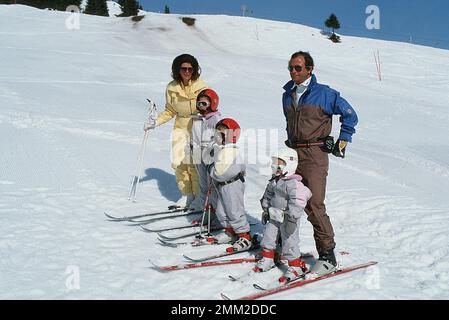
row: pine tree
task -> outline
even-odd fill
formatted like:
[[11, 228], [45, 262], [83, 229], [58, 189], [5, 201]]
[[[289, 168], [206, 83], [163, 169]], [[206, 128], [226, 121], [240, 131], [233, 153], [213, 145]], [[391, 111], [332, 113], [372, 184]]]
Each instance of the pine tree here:
[[122, 8], [122, 14], [119, 15], [119, 17], [125, 17], [134, 16], [138, 15], [139, 9], [139, 2], [136, 0], [122, 0], [121, 3], [119, 2]]
[[84, 13], [89, 14], [101, 16], [109, 16], [108, 8], [107, 5], [106, 0], [88, 0]]
[[340, 23], [338, 20], [338, 19], [334, 13], [333, 12], [325, 22], [326, 27], [331, 28], [332, 28], [332, 32], [334, 36], [335, 33], [335, 29], [339, 29], [340, 27]]
[[168, 5], [165, 5], [164, 12], [166, 14], [170, 14], [170, 9]]

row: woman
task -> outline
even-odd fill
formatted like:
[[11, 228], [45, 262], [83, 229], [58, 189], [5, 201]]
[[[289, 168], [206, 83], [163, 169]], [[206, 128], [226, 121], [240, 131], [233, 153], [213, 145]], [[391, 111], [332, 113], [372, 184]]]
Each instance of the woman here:
[[154, 129], [155, 127], [163, 124], [175, 117], [175, 122], [172, 134], [172, 166], [175, 171], [177, 184], [182, 196], [177, 205], [189, 207], [200, 211], [202, 208], [199, 198], [199, 184], [197, 171], [191, 157], [185, 150], [189, 147], [192, 123], [192, 116], [198, 113], [196, 106], [196, 100], [199, 93], [208, 87], [205, 82], [199, 79], [201, 71], [200, 67], [196, 58], [188, 54], [182, 54], [174, 59], [172, 66], [172, 76], [173, 80], [167, 85], [166, 92], [166, 101], [165, 110], [159, 114], [156, 122], [146, 127], [145, 130]]

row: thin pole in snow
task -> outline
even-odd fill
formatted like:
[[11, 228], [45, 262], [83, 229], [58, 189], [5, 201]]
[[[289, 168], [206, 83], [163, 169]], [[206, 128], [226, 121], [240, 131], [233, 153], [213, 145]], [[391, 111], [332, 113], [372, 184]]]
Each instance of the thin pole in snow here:
[[376, 57], [376, 52], [373, 52], [374, 56], [375, 64], [376, 64], [376, 68], [379, 80], [380, 81], [382, 80], [381, 73], [381, 68], [380, 57], [379, 50], [377, 50], [377, 55]]

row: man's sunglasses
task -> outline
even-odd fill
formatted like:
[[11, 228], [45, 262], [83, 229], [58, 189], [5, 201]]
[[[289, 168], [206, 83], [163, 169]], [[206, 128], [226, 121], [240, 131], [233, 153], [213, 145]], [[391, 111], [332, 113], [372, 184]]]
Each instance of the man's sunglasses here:
[[193, 73], [191, 72], [193, 72], [193, 68], [191, 67], [180, 67], [180, 71], [185, 72]]
[[297, 65], [293, 66], [289, 65], [288, 68], [288, 69], [291, 73], [294, 69], [296, 72], [300, 72], [302, 71], [302, 67], [301, 65]]

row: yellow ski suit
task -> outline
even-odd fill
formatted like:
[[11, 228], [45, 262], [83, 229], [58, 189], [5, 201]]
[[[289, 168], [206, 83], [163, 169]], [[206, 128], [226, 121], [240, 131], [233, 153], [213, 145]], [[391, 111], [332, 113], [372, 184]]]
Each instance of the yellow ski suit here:
[[165, 110], [158, 115], [157, 124], [161, 125], [176, 117], [172, 133], [172, 150], [171, 157], [172, 167], [175, 171], [175, 174], [178, 187], [182, 195], [192, 194], [196, 197], [199, 193], [199, 180], [197, 171], [192, 159], [191, 155], [185, 152], [187, 145], [190, 141], [192, 122], [191, 116], [197, 114], [196, 103], [197, 96], [200, 92], [208, 87], [204, 81], [199, 79], [189, 81], [188, 86], [173, 80], [167, 85], [166, 94], [166, 101]]

